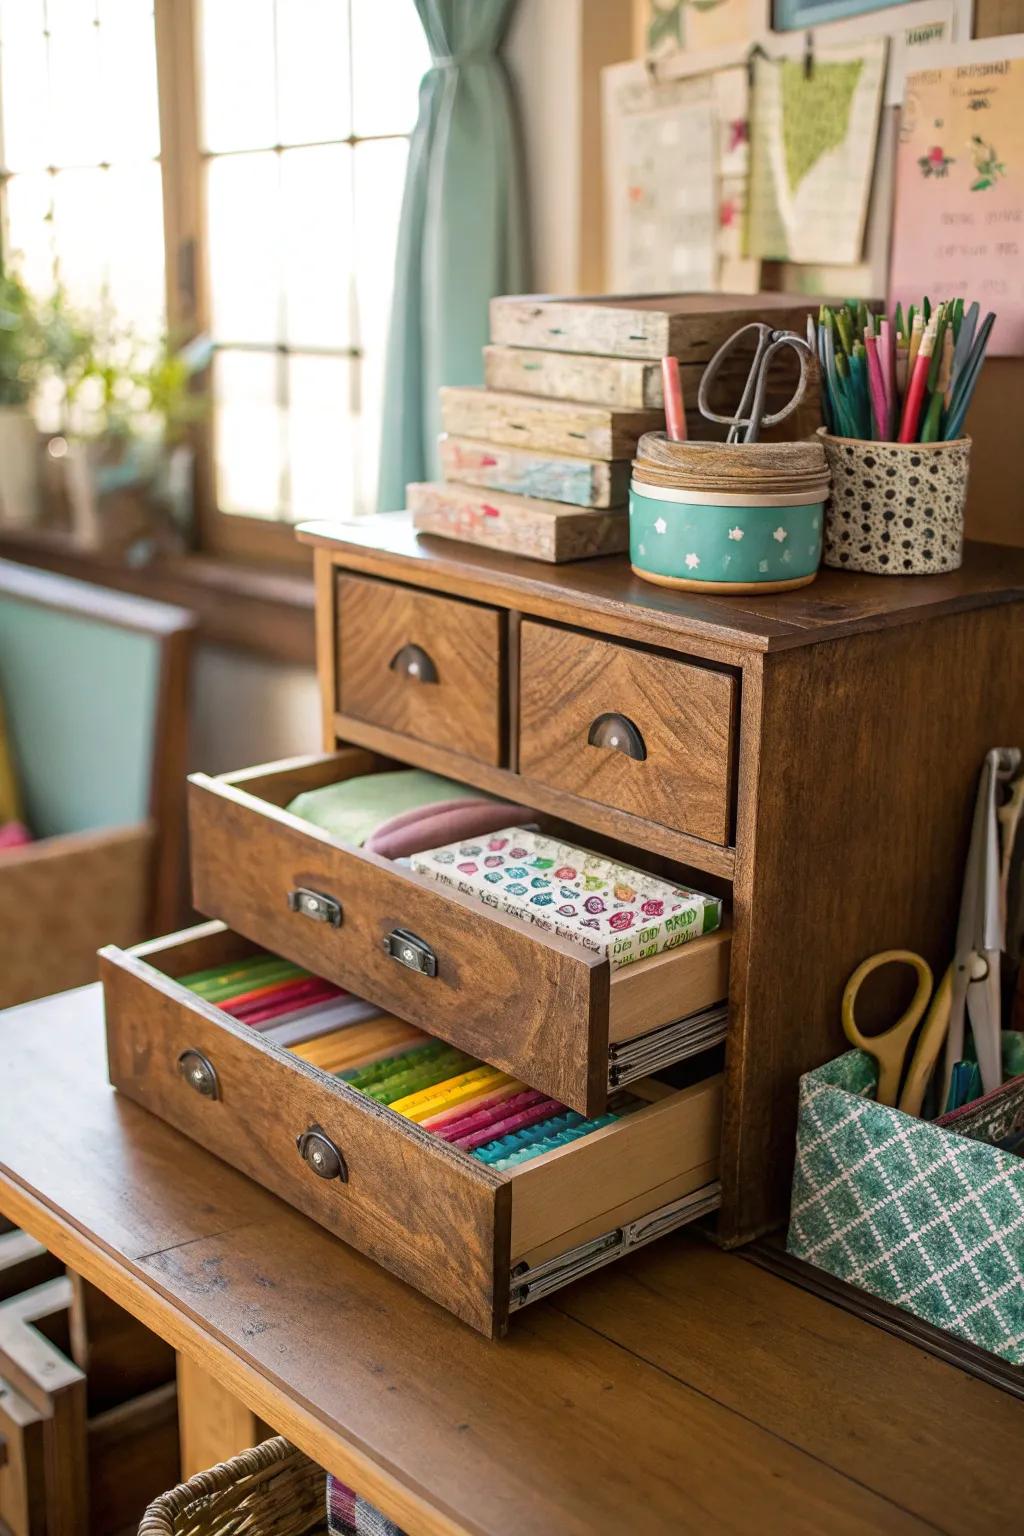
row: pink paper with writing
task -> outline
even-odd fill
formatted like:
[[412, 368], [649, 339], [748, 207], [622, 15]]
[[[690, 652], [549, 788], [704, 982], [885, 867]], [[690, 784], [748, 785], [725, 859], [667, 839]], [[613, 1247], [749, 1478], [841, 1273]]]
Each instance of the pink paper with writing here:
[[982, 316], [991, 309], [998, 314], [988, 348], [989, 355], [1024, 353], [1024, 57], [917, 72], [907, 75], [898, 146], [890, 304], [918, 304], [926, 293], [933, 302], [959, 296], [980, 302]]

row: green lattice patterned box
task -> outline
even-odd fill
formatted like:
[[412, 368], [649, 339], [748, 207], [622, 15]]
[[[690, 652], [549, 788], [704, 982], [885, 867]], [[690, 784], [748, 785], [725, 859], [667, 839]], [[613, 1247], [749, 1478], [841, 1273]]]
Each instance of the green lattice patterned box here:
[[853, 1050], [801, 1078], [797, 1148], [788, 1248], [793, 1255], [1015, 1364], [1024, 1363], [1024, 1158], [989, 1145], [1022, 1121], [1024, 1089], [960, 1112], [963, 1134], [875, 1103], [876, 1071], [872, 1058]]

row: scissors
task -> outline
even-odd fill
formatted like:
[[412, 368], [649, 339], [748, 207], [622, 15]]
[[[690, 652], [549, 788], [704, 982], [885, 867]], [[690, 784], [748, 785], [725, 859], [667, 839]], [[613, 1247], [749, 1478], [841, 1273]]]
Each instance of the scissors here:
[[[757, 443], [762, 426], [775, 425], [796, 410], [806, 394], [810, 365], [815, 356], [809, 344], [793, 332], [776, 330], [762, 322], [751, 322], [738, 330], [721, 345], [706, 367], [698, 389], [698, 409], [707, 420], [728, 425], [727, 443]], [[726, 358], [736, 350], [744, 351], [742, 340], [749, 332], [756, 336], [756, 348], [738, 407], [732, 415], [724, 416], [712, 411], [708, 403], [708, 392], [720, 374]], [[774, 356], [786, 349], [795, 351], [799, 360], [800, 373], [795, 393], [782, 409], [772, 414], [764, 415], [769, 371]]]
[[[877, 1103], [898, 1108], [909, 1115], [920, 1116], [926, 1090], [943, 1045], [949, 1024], [952, 1003], [954, 966], [947, 968], [933, 996], [933, 972], [923, 957], [909, 950], [887, 950], [868, 957], [852, 973], [845, 987], [842, 1002], [842, 1023], [845, 1034], [852, 1043], [875, 1059], [879, 1069]], [[890, 963], [906, 963], [917, 972], [918, 982], [914, 997], [906, 1010], [889, 1029], [872, 1036], [863, 1035], [856, 1022], [855, 1009], [857, 994], [869, 974]], [[921, 1028], [901, 1092], [900, 1085], [906, 1059], [918, 1024]]]

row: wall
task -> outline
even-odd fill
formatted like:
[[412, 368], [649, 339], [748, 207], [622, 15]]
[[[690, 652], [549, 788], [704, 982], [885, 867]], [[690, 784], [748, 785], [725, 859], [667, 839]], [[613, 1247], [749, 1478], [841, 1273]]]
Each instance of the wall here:
[[217, 773], [300, 754], [321, 750], [318, 695], [314, 670], [269, 661], [243, 652], [202, 644], [195, 659], [190, 740], [190, 771]]

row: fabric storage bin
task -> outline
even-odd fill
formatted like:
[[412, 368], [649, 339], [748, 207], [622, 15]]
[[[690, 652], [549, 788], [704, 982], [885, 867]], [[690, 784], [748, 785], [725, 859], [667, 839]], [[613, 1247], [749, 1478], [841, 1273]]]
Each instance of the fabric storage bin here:
[[[854, 1050], [801, 1078], [795, 1167], [787, 1247], [792, 1255], [1016, 1365], [1024, 1361], [1024, 1158], [991, 1145], [1009, 1130], [1006, 1105], [995, 1100], [987, 1124], [974, 1125], [969, 1136], [876, 1103], [877, 1071], [873, 1058]], [[1021, 1117], [1020, 1095], [1015, 1095], [1009, 1111]]]

